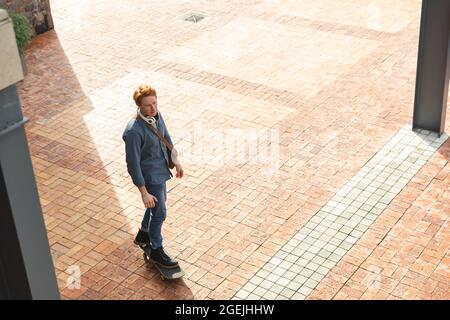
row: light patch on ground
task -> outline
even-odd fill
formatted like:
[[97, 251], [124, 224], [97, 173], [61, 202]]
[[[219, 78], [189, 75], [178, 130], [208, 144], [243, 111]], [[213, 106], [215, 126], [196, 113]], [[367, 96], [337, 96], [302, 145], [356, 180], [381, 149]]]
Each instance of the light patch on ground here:
[[176, 50], [158, 55], [161, 59], [175, 62], [211, 72], [262, 84], [274, 88], [296, 92], [300, 92], [307, 97], [311, 97], [326, 85], [330, 84], [351, 65], [356, 63], [379, 46], [377, 41], [357, 39], [347, 36], [318, 31], [310, 29], [296, 29], [292, 27], [244, 17], [239, 17], [221, 28], [204, 34]]

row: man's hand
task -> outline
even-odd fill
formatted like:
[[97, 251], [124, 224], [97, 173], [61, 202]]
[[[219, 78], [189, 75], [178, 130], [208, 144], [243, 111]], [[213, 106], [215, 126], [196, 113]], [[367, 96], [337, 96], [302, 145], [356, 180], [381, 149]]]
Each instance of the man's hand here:
[[145, 206], [145, 208], [151, 208], [155, 207], [157, 200], [157, 198], [156, 197], [152, 195], [147, 192], [148, 193], [145, 193], [141, 194], [142, 200]]
[[184, 172], [182, 167], [181, 164], [178, 164], [175, 166], [176, 170], [176, 177], [178, 178], [182, 178], [184, 176]]

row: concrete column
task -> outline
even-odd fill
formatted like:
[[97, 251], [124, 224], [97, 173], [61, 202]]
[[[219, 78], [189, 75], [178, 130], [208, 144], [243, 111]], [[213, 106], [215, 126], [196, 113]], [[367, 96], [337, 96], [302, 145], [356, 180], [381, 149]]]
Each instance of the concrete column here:
[[20, 102], [15, 83], [23, 78], [21, 66], [12, 26], [11, 21], [4, 10], [0, 10], [0, 148], [0, 299], [56, 299], [60, 298], [46, 231], [24, 129], [25, 120], [22, 115]]
[[450, 13], [450, 0], [423, 0], [422, 5], [419, 45], [413, 121], [413, 129], [424, 129], [436, 132], [442, 134], [445, 128], [445, 120], [447, 105], [448, 87], [450, 68], [450, 52], [449, 48], [450, 42], [450, 21], [449, 17]]

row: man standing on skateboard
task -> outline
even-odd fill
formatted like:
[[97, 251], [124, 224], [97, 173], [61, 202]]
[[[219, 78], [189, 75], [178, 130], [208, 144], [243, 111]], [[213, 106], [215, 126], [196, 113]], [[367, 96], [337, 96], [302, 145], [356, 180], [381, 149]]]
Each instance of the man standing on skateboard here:
[[129, 122], [123, 134], [125, 145], [127, 168], [134, 184], [139, 189], [142, 200], [146, 208], [140, 229], [137, 234], [134, 243], [141, 246], [151, 246], [150, 259], [161, 267], [170, 268], [178, 268], [178, 263], [167, 254], [163, 247], [162, 226], [167, 214], [166, 203], [166, 181], [173, 177], [168, 165], [173, 162], [175, 166], [177, 178], [182, 178], [184, 173], [181, 164], [173, 158], [177, 151], [172, 149], [172, 158], [166, 144], [173, 146], [172, 141], [161, 114], [158, 110], [156, 90], [147, 85], [141, 85], [134, 91], [133, 98], [138, 108], [138, 115]]

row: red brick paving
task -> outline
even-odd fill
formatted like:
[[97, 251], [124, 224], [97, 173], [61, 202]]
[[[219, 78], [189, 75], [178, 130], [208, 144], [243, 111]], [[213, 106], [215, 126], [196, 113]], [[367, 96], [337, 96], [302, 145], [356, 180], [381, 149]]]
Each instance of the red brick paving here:
[[[163, 2], [151, 6], [131, 1], [52, 1], [55, 30], [37, 37], [25, 52], [30, 72], [19, 86], [24, 114], [30, 118], [27, 133], [59, 285], [63, 297], [69, 299], [226, 299], [231, 297], [353, 175], [405, 124], [411, 123], [421, 1], [394, 1], [387, 7], [383, 1], [322, 1], [274, 6], [269, 2], [259, 1], [229, 6], [228, 2], [198, 3]], [[449, 143], [448, 140], [402, 191], [361, 239], [310, 295], [310, 299], [446, 299], [450, 298], [449, 251]], [[179, 259], [187, 274], [181, 282], [163, 282], [153, 268], [144, 263], [140, 250], [131, 243], [143, 213], [140, 199], [126, 172], [121, 134], [128, 118], [134, 114], [130, 94], [141, 80], [152, 81], [159, 91], [160, 106], [176, 145], [186, 145], [186, 136], [193, 133], [193, 121], [222, 132], [234, 128], [278, 129], [280, 169], [273, 177], [262, 174], [259, 165], [229, 161], [222, 166], [205, 165], [184, 161], [186, 179], [169, 181], [168, 207], [169, 213], [164, 232], [169, 251]], [[81, 267], [81, 289], [67, 289], [68, 267], [73, 265]], [[192, 11], [205, 12], [208, 17], [196, 25], [181, 21], [180, 17]], [[372, 5], [377, 6], [381, 20], [369, 23], [364, 20]], [[239, 39], [234, 56], [223, 50], [235, 40]], [[369, 289], [360, 284], [365, 281], [373, 283]], [[446, 132], [450, 129], [449, 111]], [[237, 120], [228, 113], [242, 117]]]
[[[450, 295], [450, 273], [449, 264], [450, 232], [449, 228], [450, 194], [448, 186], [450, 182], [449, 168], [450, 142], [448, 139], [444, 144], [393, 201], [362, 238], [326, 277], [309, 297], [311, 299], [382, 299], [390, 298], [401, 299], [448, 299]], [[369, 280], [372, 285], [367, 286]]]

